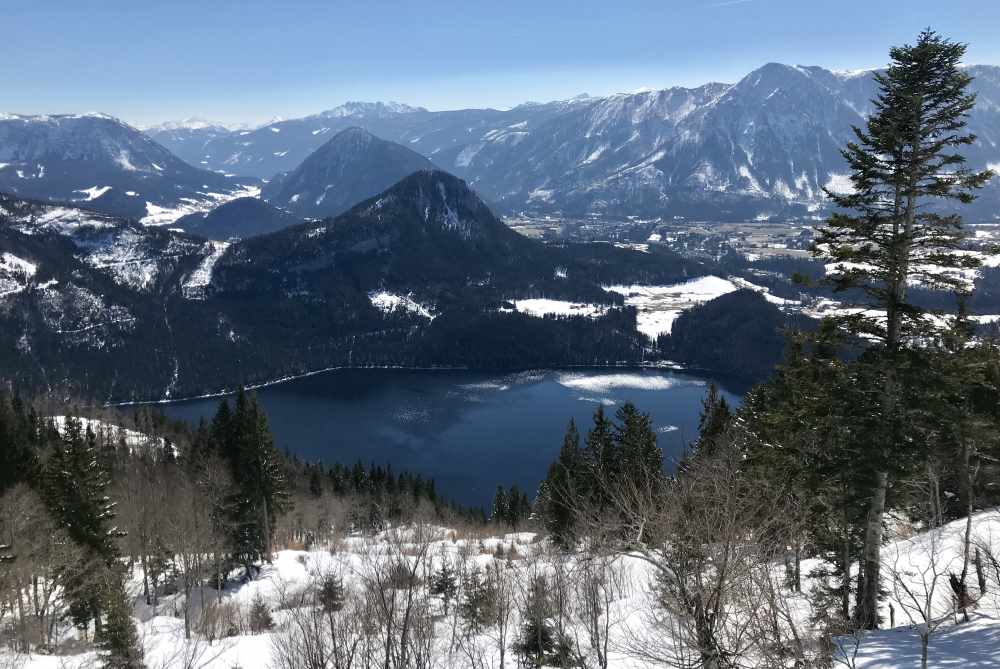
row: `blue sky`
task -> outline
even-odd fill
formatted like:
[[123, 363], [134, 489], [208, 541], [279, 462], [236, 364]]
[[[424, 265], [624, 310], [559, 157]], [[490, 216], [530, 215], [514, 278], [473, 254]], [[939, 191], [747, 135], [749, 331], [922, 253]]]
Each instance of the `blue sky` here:
[[419, 0], [233, 1], [227, 0], [0, 0], [0, 17], [5, 27], [0, 45], [0, 62], [5, 63], [0, 89], [0, 111], [34, 113], [105, 111], [139, 125], [196, 115], [226, 122], [258, 122], [274, 116], [295, 117], [329, 108], [348, 100], [396, 100], [435, 109], [487, 106], [508, 107], [526, 100], [561, 99], [585, 92], [596, 95], [637, 89], [736, 80], [763, 63], [816, 64], [835, 69], [867, 68], [884, 64], [889, 45], [909, 41], [926, 25], [970, 45], [968, 62], [1000, 64], [1000, 3], [996, 0], [528, 0]]

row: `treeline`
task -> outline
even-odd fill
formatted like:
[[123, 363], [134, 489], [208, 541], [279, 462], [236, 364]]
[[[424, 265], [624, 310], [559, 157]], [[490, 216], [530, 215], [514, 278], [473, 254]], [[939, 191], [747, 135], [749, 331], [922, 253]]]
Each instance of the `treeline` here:
[[[617, 410], [614, 422], [607, 417], [601, 405], [595, 410], [592, 426], [581, 446], [579, 433], [574, 421], [570, 421], [559, 454], [540, 486], [535, 505], [547, 531], [554, 541], [565, 548], [573, 547], [581, 533], [595, 528], [583, 526], [581, 515], [587, 511], [602, 514], [620, 505], [623, 499], [656, 496], [663, 481], [663, 459], [648, 415], [640, 412], [630, 401]], [[635, 539], [645, 539], [642, 531]]]
[[418, 519], [454, 524], [483, 521], [481, 512], [466, 511], [438, 497], [434, 481], [405, 471], [395, 475], [389, 468], [304, 463], [277, 450], [263, 411], [254, 395], [240, 392], [233, 402], [223, 399], [213, 419], [191, 430], [144, 409], [127, 416], [101, 411], [101, 420], [77, 416], [85, 411], [50, 401], [29, 402], [8, 391], [0, 392], [0, 609], [5, 617], [6, 641], [16, 652], [56, 652], [67, 638], [64, 621], [77, 627], [83, 640], [95, 643], [104, 667], [142, 667], [142, 649], [133, 619], [133, 601], [126, 588], [141, 583], [141, 597], [154, 608], [163, 593], [184, 593], [177, 615], [184, 618], [186, 638], [214, 624], [210, 605], [192, 601], [194, 592], [212, 588], [220, 594], [230, 581], [252, 579], [278, 547], [302, 547], [345, 533], [366, 533]]

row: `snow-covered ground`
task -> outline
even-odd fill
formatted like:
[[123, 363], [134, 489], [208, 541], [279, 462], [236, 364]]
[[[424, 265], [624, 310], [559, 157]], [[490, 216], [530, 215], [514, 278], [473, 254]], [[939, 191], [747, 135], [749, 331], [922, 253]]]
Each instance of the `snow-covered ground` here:
[[200, 299], [204, 298], [206, 288], [210, 285], [214, 267], [230, 245], [228, 242], [208, 241], [206, 247], [207, 254], [197, 267], [187, 276], [182, 285], [182, 294], [189, 299]]
[[[685, 310], [712, 300], [722, 295], [742, 289], [749, 289], [762, 293], [768, 301], [781, 306], [795, 307], [799, 305], [798, 300], [789, 300], [771, 295], [768, 288], [759, 286], [739, 277], [723, 278], [711, 275], [691, 279], [682, 283], [667, 285], [608, 285], [603, 287], [605, 291], [623, 295], [626, 306], [634, 306], [637, 310], [637, 330], [654, 340], [661, 334], [670, 334], [674, 320]], [[606, 314], [611, 307], [604, 305], [543, 298], [513, 300], [517, 311], [539, 317], [548, 315], [597, 317]]]
[[436, 315], [431, 307], [417, 301], [412, 293], [403, 295], [382, 290], [369, 293], [369, 299], [374, 307], [384, 313], [391, 313], [399, 308], [432, 321]]
[[[363, 587], [377, 569], [399, 559], [413, 561], [423, 554], [427, 563], [421, 574], [429, 574], [446, 559], [458, 570], [485, 569], [496, 562], [512, 577], [518, 602], [531, 578], [539, 574], [579, 579], [588, 562], [577, 555], [566, 556], [550, 549], [546, 541], [530, 533], [476, 536], [438, 527], [401, 527], [371, 537], [347, 536], [334, 546], [310, 551], [284, 550], [252, 581], [227, 587], [222, 593], [210, 589], [196, 590], [192, 596], [192, 612], [196, 617], [203, 606], [224, 606], [238, 618], [245, 615], [254, 601], [265, 601], [276, 625], [273, 630], [252, 634], [246, 631], [209, 642], [197, 634], [188, 642], [184, 637], [181, 594], [165, 595], [154, 608], [140, 599], [141, 584], [137, 571], [129, 586], [137, 601], [136, 614], [148, 666], [163, 669], [198, 667], [205, 669], [272, 669], [274, 643], [289, 633], [296, 609], [288, 603], [324, 575], [339, 574], [350, 592]], [[959, 621], [953, 610], [947, 575], [961, 570], [963, 538], [967, 521], [959, 520], [934, 531], [906, 537], [898, 536], [883, 549], [884, 616], [888, 621], [890, 604], [898, 627], [837, 640], [839, 665], [861, 669], [900, 669], [919, 666], [920, 640], [918, 631], [927, 627], [918, 611], [926, 600], [933, 602], [928, 666], [937, 668], [966, 667], [974, 668], [997, 667], [1000, 656], [1000, 597], [994, 591], [978, 599], [967, 624]], [[664, 632], [649, 628], [651, 566], [636, 557], [624, 555], [604, 564], [616, 583], [601, 616], [607, 616], [611, 638], [609, 667], [635, 669], [660, 666], [632, 656], [630, 642]], [[452, 625], [439, 598], [430, 597], [436, 633], [433, 651], [435, 668], [458, 669], [469, 666], [466, 654], [449, 649]], [[94, 653], [67, 656], [32, 655], [22, 669], [82, 669], [96, 665]], [[983, 544], [1000, 550], [1000, 512], [990, 511], [973, 516], [972, 536]], [[789, 608], [801, 629], [808, 629], [811, 610], [806, 596], [789, 596]], [[570, 615], [568, 627], [588, 652], [587, 636]], [[497, 656], [487, 634], [480, 641], [497, 667]], [[519, 628], [516, 606], [508, 644]], [[819, 562], [811, 559], [802, 566], [805, 574]], [[974, 573], [969, 580], [974, 593], [978, 594]], [[805, 581], [806, 590], [816, 586], [812, 580]], [[508, 662], [515, 662], [508, 650]]]
[[37, 273], [37, 265], [29, 260], [21, 258], [8, 252], [2, 252], [0, 256], [0, 297], [17, 293], [25, 289]]
[[541, 298], [513, 300], [514, 308], [519, 312], [538, 317], [551, 316], [576, 316], [593, 317], [600, 316], [606, 313], [610, 307], [603, 305], [573, 302], [561, 300]]
[[706, 276], [692, 279], [683, 283], [668, 285], [614, 285], [604, 286], [604, 290], [624, 295], [626, 305], [637, 307], [637, 327], [639, 331], [653, 339], [662, 334], [669, 334], [675, 321], [682, 311], [739, 289], [733, 281], [715, 276]]
[[[982, 596], [978, 591], [975, 572], [970, 565], [967, 581], [970, 592], [977, 601], [966, 624], [954, 611], [952, 590], [949, 585], [949, 575], [962, 573], [966, 519], [961, 519], [934, 530], [899, 539], [885, 546], [882, 552], [882, 583], [887, 595], [881, 605], [881, 615], [885, 621], [895, 620], [896, 627], [839, 640], [841, 665], [862, 669], [897, 669], [920, 666], [920, 632], [930, 629], [928, 667], [961, 667], [980, 668], [1000, 666], [1000, 593], [992, 576], [990, 583], [993, 590]], [[990, 546], [994, 554], [1000, 549], [1000, 511], [992, 510], [973, 515], [971, 530], [972, 545]], [[803, 570], [817, 563], [812, 561]]]
[[141, 223], [148, 226], [165, 226], [173, 223], [183, 216], [190, 214], [209, 211], [225, 203], [238, 198], [250, 197], [254, 198], [260, 195], [260, 187], [254, 186], [245, 186], [230, 192], [224, 193], [205, 192], [198, 198], [183, 198], [180, 204], [172, 207], [163, 207], [147, 201], [146, 206], [146, 215], [140, 219]]
[[[98, 419], [83, 417], [77, 417], [83, 429], [90, 429], [98, 438], [100, 442], [125, 445], [128, 449], [163, 446], [163, 439], [159, 437], [152, 437], [148, 434]], [[67, 417], [62, 415], [47, 417], [60, 432], [64, 431]]]

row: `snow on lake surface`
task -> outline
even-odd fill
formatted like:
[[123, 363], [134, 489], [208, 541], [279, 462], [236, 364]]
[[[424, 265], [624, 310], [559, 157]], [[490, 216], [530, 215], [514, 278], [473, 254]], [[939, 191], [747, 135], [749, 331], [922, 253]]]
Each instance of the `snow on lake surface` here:
[[560, 385], [570, 388], [599, 393], [606, 393], [629, 389], [654, 390], [666, 390], [672, 387], [677, 381], [668, 375], [659, 375], [632, 373], [584, 374], [568, 373], [559, 375], [556, 380]]

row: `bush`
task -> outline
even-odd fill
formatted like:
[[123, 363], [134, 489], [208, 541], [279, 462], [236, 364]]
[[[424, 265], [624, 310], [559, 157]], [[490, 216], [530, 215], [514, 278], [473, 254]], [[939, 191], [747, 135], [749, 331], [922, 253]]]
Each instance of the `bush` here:
[[323, 577], [321, 581], [317, 598], [324, 612], [328, 614], [337, 612], [343, 609], [345, 605], [346, 595], [341, 577], [330, 574]]
[[415, 587], [419, 584], [419, 578], [410, 568], [408, 564], [403, 560], [399, 560], [391, 565], [388, 570], [386, 582], [388, 587], [395, 589], [408, 589]]
[[270, 610], [259, 593], [254, 598], [251, 604], [249, 616], [249, 626], [252, 634], [258, 634], [273, 629], [274, 625]]

